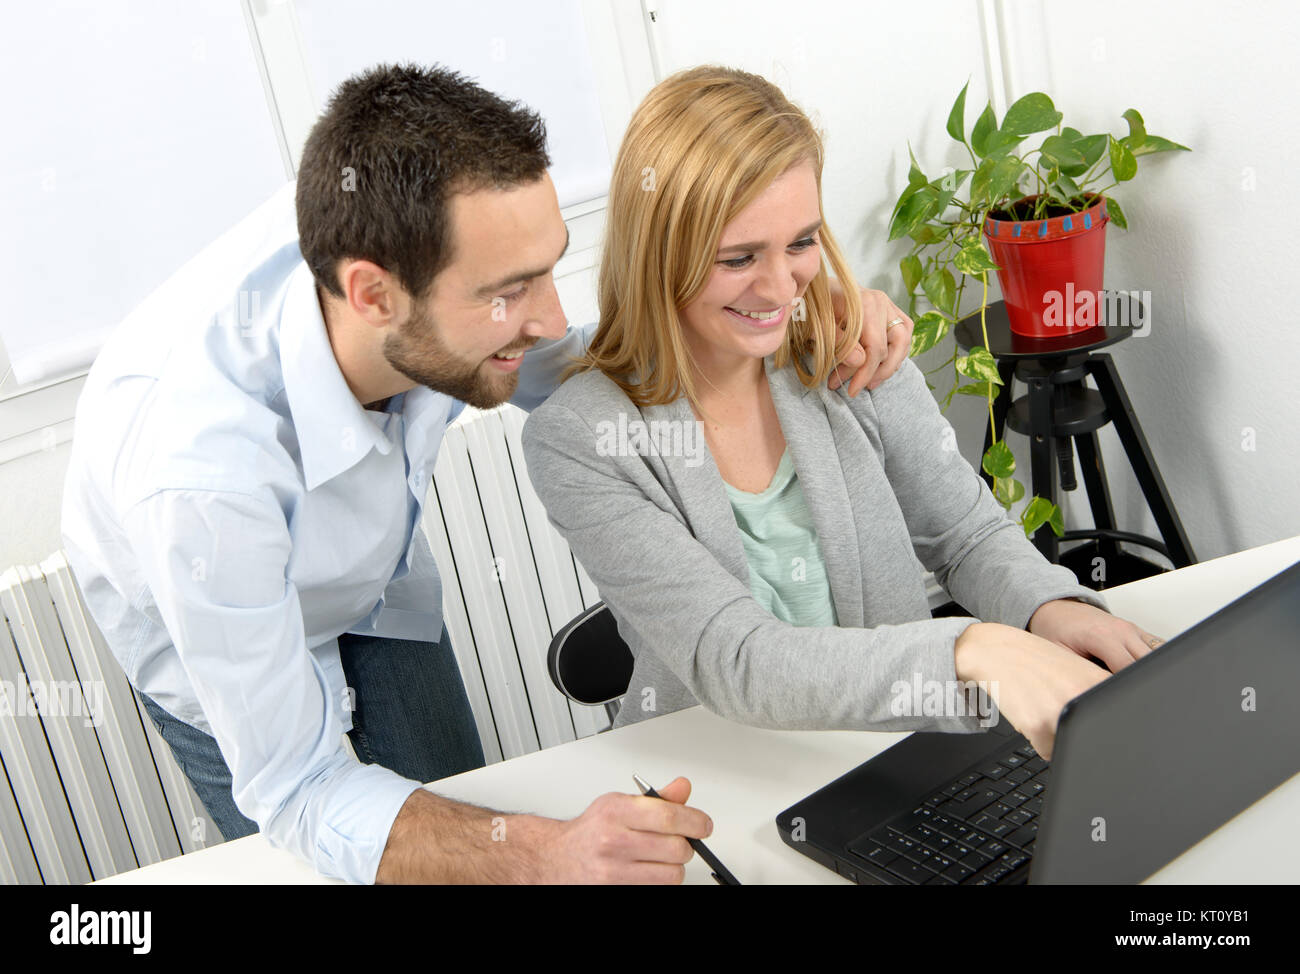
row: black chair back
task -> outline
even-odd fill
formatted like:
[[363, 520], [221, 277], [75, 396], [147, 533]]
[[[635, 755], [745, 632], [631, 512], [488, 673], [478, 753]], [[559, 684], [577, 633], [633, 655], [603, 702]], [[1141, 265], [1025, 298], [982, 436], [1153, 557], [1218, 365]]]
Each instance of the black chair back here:
[[587, 705], [604, 705], [611, 719], [617, 714], [617, 700], [626, 693], [632, 673], [635, 658], [618, 631], [617, 624], [605, 603], [600, 602], [581, 613], [562, 628], [553, 639], [548, 650], [548, 671], [556, 688], [572, 701]]

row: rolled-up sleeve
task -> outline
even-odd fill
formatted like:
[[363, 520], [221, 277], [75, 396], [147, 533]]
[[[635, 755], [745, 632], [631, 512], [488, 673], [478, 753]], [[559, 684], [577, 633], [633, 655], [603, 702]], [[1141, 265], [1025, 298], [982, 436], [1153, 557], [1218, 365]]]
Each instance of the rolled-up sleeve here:
[[373, 883], [396, 813], [419, 784], [378, 765], [361, 765], [344, 745], [341, 707], [307, 645], [298, 591], [286, 575], [292, 542], [285, 514], [268, 488], [264, 493], [172, 489], [157, 491], [130, 507], [122, 523], [177, 653], [232, 774], [234, 803], [278, 847], [294, 851], [324, 875], [356, 883]]
[[1098, 593], [1081, 585], [1070, 569], [1048, 562], [991, 493], [986, 483], [956, 449], [956, 435], [938, 407], [917, 365], [906, 359], [897, 372], [867, 397], [860, 396], [851, 407], [856, 411], [875, 410], [870, 425], [878, 425], [885, 469], [905, 519], [918, 558], [955, 600], [981, 619], [1025, 628], [1037, 607], [1054, 599], [1075, 598], [1105, 610], [1108, 606]]

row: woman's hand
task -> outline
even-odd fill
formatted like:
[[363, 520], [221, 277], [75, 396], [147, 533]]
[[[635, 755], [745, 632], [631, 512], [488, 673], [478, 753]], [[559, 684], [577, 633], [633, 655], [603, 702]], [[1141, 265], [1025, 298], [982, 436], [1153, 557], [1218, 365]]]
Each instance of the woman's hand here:
[[1051, 758], [1061, 711], [1068, 702], [1109, 676], [1107, 671], [1065, 648], [1020, 629], [996, 623], [977, 623], [968, 627], [956, 640], [954, 658], [957, 677], [962, 680], [978, 682], [993, 699], [1000, 713], [1023, 735], [1044, 759]]
[[[852, 348], [847, 357], [832, 372], [826, 383], [831, 390], [837, 389], [845, 380], [850, 380], [848, 395], [854, 398], [864, 387], [873, 390], [895, 373], [909, 353], [914, 324], [911, 318], [901, 311], [884, 292], [862, 288], [863, 326], [859, 347]], [[842, 290], [838, 282], [832, 278], [829, 283], [836, 317], [841, 324], [845, 310]]]
[[1063, 599], [1048, 602], [1039, 607], [1031, 618], [1028, 629], [1030, 633], [1051, 641], [1086, 658], [1091, 657], [1102, 662], [1110, 671], [1116, 672], [1161, 645], [1164, 640], [1145, 631], [1134, 624], [1084, 602]]

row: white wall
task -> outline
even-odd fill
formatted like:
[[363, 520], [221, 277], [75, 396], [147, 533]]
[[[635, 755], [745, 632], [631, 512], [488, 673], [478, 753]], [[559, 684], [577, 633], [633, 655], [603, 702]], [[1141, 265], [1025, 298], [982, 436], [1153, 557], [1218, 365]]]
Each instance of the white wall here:
[[[902, 295], [896, 264], [906, 248], [885, 242], [886, 219], [905, 177], [908, 139], [929, 173], [961, 159], [943, 128], [953, 97], [969, 76], [968, 126], [991, 92], [999, 113], [1005, 110], [1004, 74], [1013, 98], [1036, 88], [1049, 91], [1069, 123], [1085, 131], [1127, 131], [1119, 113], [1136, 106], [1152, 131], [1193, 147], [1194, 153], [1141, 159], [1138, 180], [1118, 191], [1133, 230], [1108, 230], [1107, 285], [1152, 291], [1155, 318], [1149, 336], [1127, 340], [1112, 352], [1197, 554], [1204, 559], [1300, 533], [1294, 381], [1300, 355], [1291, 333], [1290, 286], [1297, 255], [1283, 166], [1300, 151], [1296, 109], [1300, 78], [1293, 52], [1300, 12], [1279, 1], [1225, 9], [1207, 0], [1170, 5], [1149, 0], [1094, 0], [1068, 5], [1034, 1], [919, 0], [906, 4], [757, 0], [740, 5], [721, 0], [655, 0], [654, 34], [661, 73], [712, 60], [761, 72], [783, 86], [827, 131], [825, 190], [827, 215], [863, 284]], [[59, 547], [58, 510], [67, 446], [0, 464], [0, 568], [42, 557]], [[1101, 434], [1119, 525], [1130, 530], [1157, 533], [1110, 427]], [[967, 458], [977, 463], [986, 416], [981, 403], [958, 397], [948, 412]], [[1081, 491], [1066, 501], [1068, 527], [1090, 524]], [[1256, 450], [1242, 450], [1242, 430], [1255, 429]], [[1011, 444], [1027, 469], [1027, 445], [1013, 434]], [[924, 356], [922, 368], [939, 366], [947, 353]], [[946, 372], [930, 379], [946, 392]]]

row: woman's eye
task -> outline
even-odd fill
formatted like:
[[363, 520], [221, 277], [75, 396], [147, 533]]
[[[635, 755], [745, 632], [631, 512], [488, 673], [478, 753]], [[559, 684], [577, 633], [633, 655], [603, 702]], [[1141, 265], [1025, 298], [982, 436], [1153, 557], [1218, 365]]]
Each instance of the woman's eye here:
[[790, 249], [797, 250], [804, 250], [817, 245], [818, 241], [814, 237], [810, 237], [797, 241], [792, 244]]
[[753, 259], [753, 255], [747, 255], [743, 257], [719, 261], [721, 265], [734, 269], [740, 269], [748, 265]]

